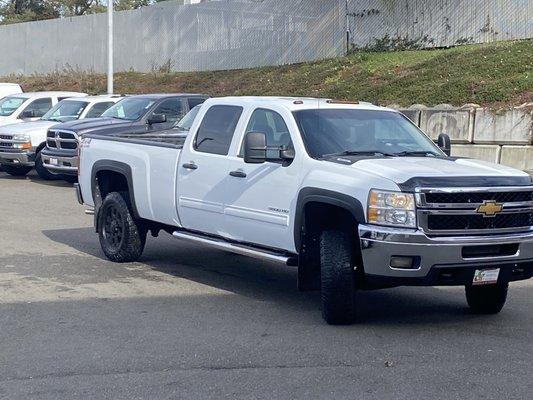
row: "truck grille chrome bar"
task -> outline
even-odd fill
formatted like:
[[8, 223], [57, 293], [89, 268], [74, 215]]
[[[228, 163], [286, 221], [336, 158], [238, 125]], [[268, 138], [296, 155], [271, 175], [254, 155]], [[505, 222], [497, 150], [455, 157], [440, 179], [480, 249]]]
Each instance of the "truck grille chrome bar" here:
[[[461, 235], [496, 234], [528, 231], [533, 230], [533, 186], [524, 186], [524, 187], [450, 188], [423, 188], [417, 189], [415, 195], [418, 209], [417, 213], [419, 228], [429, 235]], [[487, 205], [492, 212], [486, 213]]]

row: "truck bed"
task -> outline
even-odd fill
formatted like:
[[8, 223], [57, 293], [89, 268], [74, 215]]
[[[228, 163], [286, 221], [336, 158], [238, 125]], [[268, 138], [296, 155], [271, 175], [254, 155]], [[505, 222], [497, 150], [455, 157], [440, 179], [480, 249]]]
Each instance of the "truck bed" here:
[[[152, 135], [148, 136], [134, 135], [117, 137], [113, 136], [101, 136], [94, 134], [89, 134], [84, 138], [91, 138], [90, 144], [83, 146], [80, 164], [80, 183], [83, 190], [83, 198], [87, 204], [94, 206], [93, 194], [90, 192], [92, 176], [100, 166], [119, 165], [124, 169], [130, 171], [135, 205], [140, 217], [165, 224], [179, 226], [176, 203], [176, 167], [185, 138], [169, 137], [164, 137], [160, 135]], [[173, 204], [169, 205], [170, 198]]]

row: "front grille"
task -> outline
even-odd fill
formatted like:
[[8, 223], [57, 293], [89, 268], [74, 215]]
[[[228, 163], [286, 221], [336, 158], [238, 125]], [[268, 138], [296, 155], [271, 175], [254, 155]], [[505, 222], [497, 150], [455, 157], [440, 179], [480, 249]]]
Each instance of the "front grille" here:
[[[478, 188], [471, 189], [457, 188], [433, 189], [418, 189], [416, 193], [418, 222], [420, 229], [430, 235], [436, 236], [441, 235], [462, 235], [493, 234], [525, 231], [533, 228], [533, 186], [528, 187]], [[483, 214], [483, 207], [492, 202], [501, 205], [501, 209], [493, 214]]]
[[12, 135], [8, 135], [0, 134], [0, 140], [12, 140], [13, 136], [12, 138]]
[[514, 228], [528, 228], [533, 225], [533, 212], [518, 213], [500, 214], [493, 217], [486, 217], [478, 214], [464, 215], [446, 215], [432, 214], [428, 215], [428, 229], [434, 231], [454, 230], [458, 231], [479, 230], [505, 229]]
[[49, 130], [47, 134], [47, 145], [49, 148], [60, 149], [76, 150], [78, 146], [77, 139], [76, 135], [71, 132], [56, 130]]
[[478, 192], [456, 193], [425, 193], [426, 202], [431, 204], [462, 203], [464, 204], [469, 203], [479, 204], [485, 201], [494, 201], [503, 203], [508, 202], [520, 202], [533, 201], [533, 188], [531, 191], [513, 192]]
[[13, 147], [13, 143], [5, 142], [0, 142], [0, 147], [8, 148], [12, 148]]

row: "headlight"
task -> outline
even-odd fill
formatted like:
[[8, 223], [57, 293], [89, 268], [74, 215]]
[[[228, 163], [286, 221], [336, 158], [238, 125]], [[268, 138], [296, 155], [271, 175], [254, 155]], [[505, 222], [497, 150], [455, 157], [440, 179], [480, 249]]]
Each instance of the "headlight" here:
[[15, 141], [26, 142], [30, 142], [30, 138], [29, 135], [23, 134], [16, 134], [11, 138]]
[[387, 191], [371, 190], [369, 197], [368, 208], [368, 222], [373, 224], [395, 226], [399, 226], [411, 228], [416, 228], [416, 217], [415, 200], [413, 194]]

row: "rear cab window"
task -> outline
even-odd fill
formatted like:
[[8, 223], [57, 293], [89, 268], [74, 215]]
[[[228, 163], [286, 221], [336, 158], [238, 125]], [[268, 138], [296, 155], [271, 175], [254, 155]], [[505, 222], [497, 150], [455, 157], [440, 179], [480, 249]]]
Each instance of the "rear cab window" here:
[[92, 106], [88, 111], [85, 117], [86, 118], [97, 118], [101, 116], [104, 112], [115, 104], [115, 102], [100, 102], [92, 105]]
[[194, 150], [198, 152], [221, 155], [228, 155], [234, 133], [243, 111], [243, 107], [239, 106], [225, 105], [214, 105], [208, 109], [197, 132], [193, 145]]

